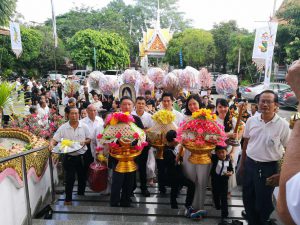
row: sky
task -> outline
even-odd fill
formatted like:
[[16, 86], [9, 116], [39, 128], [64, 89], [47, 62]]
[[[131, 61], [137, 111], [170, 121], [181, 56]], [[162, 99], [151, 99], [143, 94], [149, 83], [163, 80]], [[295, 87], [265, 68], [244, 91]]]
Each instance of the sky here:
[[[264, 26], [264, 22], [268, 21], [273, 11], [274, 2], [276, 2], [276, 8], [277, 10], [283, 1], [284, 0], [179, 0], [178, 6], [178, 10], [185, 13], [185, 17], [193, 21], [192, 25], [196, 28], [200, 28], [208, 30], [212, 28], [214, 23], [218, 23], [223, 21], [236, 20], [239, 27], [249, 29], [247, 30], [252, 31], [257, 27]], [[46, 19], [51, 18], [51, 0], [18, 0], [17, 5], [17, 12], [21, 13], [27, 22], [33, 21], [40, 23], [44, 22]], [[72, 7], [79, 7], [83, 5], [92, 7], [96, 9], [99, 9], [106, 6], [111, 0], [53, 0], [56, 15], [62, 14], [69, 11]], [[123, 0], [127, 4], [133, 4], [133, 0]]]

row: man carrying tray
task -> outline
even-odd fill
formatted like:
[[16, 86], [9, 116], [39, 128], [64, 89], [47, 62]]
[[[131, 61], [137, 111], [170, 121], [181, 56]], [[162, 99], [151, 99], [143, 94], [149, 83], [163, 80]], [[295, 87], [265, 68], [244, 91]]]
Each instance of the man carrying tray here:
[[[84, 195], [86, 184], [87, 173], [85, 165], [87, 161], [87, 147], [86, 145], [90, 143], [91, 139], [91, 135], [87, 126], [79, 120], [79, 110], [75, 107], [71, 107], [69, 114], [69, 122], [66, 123], [59, 127], [50, 143], [50, 150], [63, 139], [68, 140], [75, 142], [79, 142], [81, 146], [78, 150], [70, 153], [65, 153], [63, 160], [63, 165], [65, 172], [65, 191], [66, 195], [64, 205], [72, 205], [72, 193], [75, 180], [75, 174], [77, 174], [78, 180], [78, 195]], [[69, 149], [73, 149], [71, 145]]]

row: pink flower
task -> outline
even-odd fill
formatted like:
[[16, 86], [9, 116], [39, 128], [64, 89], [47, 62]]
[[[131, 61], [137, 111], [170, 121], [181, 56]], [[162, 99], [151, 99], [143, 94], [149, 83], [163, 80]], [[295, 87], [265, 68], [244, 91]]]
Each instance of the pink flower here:
[[148, 142], [144, 142], [140, 145], [142, 145], [142, 147], [144, 147], [148, 146]]
[[122, 134], [119, 132], [114, 136], [119, 139], [122, 137]]
[[97, 139], [101, 139], [103, 136], [104, 135], [100, 133], [97, 135]]
[[108, 144], [111, 148], [119, 148], [120, 147], [117, 143], [113, 142]]
[[133, 138], [138, 139], [139, 137], [139, 135], [136, 131], [133, 135]]
[[143, 146], [139, 146], [137, 145], [133, 148], [135, 148], [135, 150], [141, 151], [143, 148]]

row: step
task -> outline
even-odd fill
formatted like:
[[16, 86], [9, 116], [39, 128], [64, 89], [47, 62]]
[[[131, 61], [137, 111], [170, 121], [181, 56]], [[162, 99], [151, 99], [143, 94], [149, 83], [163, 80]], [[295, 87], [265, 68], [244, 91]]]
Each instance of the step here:
[[[119, 218], [121, 219], [114, 221], [95, 221], [75, 220], [48, 220], [34, 219], [33, 221], [33, 225], [173, 225], [171, 224], [191, 225], [195, 224], [202, 225], [214, 225], [218, 224], [219, 220], [215, 219], [205, 219], [200, 221], [183, 218], [179, 220], [178, 219], [178, 223], [173, 223], [169, 220], [165, 222], [158, 222], [152, 221], [146, 222], [142, 221], [138, 222], [132, 221], [123, 221], [122, 217]], [[244, 221], [243, 220], [244, 224], [248, 224]]]

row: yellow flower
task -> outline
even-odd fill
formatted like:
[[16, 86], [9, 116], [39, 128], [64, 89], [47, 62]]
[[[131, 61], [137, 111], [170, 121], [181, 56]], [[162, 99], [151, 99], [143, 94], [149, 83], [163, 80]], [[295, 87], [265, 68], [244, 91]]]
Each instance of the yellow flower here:
[[171, 111], [165, 110], [161, 110], [159, 111], [152, 116], [152, 119], [157, 122], [157, 123], [166, 125], [172, 123], [175, 119], [175, 114]]
[[128, 116], [131, 114], [128, 112], [123, 113]]
[[203, 118], [209, 120], [216, 120], [216, 115], [214, 114], [212, 114], [211, 110], [207, 109], [200, 109], [192, 113], [192, 118], [196, 119], [197, 118]]
[[61, 142], [61, 148], [65, 147], [69, 147], [72, 146], [74, 142], [70, 140], [66, 139], [63, 139]]
[[118, 120], [114, 117], [112, 117], [110, 121], [110, 125], [116, 125], [118, 122]]

